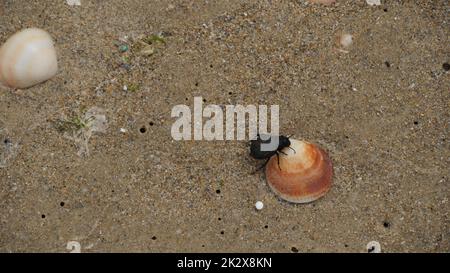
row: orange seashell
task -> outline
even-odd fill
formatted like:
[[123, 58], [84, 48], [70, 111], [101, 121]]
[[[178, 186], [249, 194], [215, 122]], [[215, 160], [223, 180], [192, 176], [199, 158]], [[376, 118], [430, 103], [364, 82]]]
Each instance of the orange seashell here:
[[279, 155], [279, 166], [277, 156], [273, 156], [266, 165], [266, 178], [271, 189], [284, 200], [296, 203], [306, 203], [314, 201], [326, 194], [331, 187], [333, 170], [331, 161], [325, 151], [314, 144], [304, 141], [290, 139], [291, 143], [290, 148], [285, 148]]

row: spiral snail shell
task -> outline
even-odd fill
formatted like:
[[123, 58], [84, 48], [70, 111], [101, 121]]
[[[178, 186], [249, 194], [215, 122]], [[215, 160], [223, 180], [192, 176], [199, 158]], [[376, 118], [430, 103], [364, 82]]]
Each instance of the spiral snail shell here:
[[271, 189], [284, 200], [296, 203], [306, 203], [314, 201], [326, 194], [330, 188], [332, 183], [332, 164], [326, 152], [316, 145], [305, 141], [290, 139], [291, 143], [290, 147], [283, 149], [279, 156], [279, 165], [277, 156], [273, 156], [266, 165], [266, 178]]
[[11, 36], [0, 48], [0, 83], [7, 87], [18, 88], [27, 88], [52, 78], [56, 73], [58, 68], [56, 51], [51, 37], [46, 31], [35, 28], [27, 28]]

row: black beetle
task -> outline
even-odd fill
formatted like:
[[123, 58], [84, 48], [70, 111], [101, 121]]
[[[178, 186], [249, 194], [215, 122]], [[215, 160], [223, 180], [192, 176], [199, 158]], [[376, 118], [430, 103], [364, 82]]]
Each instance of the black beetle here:
[[263, 140], [258, 133], [256, 140], [251, 140], [250, 147], [250, 156], [256, 159], [267, 159], [265, 163], [261, 167], [256, 170], [257, 171], [263, 168], [267, 163], [272, 156], [276, 154], [278, 161], [278, 165], [281, 171], [279, 163], [279, 153], [282, 153], [288, 155], [281, 151], [287, 147], [291, 149], [295, 152], [295, 150], [290, 147], [291, 143], [289, 137], [281, 135], [275, 137], [278, 137], [278, 146], [271, 150], [263, 151], [261, 146], [264, 142], [265, 144], [271, 143], [272, 136], [264, 135]]

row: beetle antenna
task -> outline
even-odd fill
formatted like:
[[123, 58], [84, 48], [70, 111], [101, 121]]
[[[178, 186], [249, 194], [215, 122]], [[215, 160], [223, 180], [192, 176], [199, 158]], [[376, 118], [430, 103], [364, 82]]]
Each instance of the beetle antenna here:
[[295, 152], [293, 153], [296, 153], [295, 149], [294, 149], [289, 146], [287, 147]]

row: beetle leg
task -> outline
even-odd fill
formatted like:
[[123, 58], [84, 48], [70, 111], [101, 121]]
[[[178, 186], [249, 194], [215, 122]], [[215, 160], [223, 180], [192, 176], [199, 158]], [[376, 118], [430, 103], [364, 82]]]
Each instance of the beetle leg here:
[[278, 166], [281, 172], [281, 170], [279, 158], [279, 154], [277, 151], [277, 156]]
[[258, 167], [255, 171], [251, 173], [252, 175], [256, 173], [265, 167], [270, 159], [270, 157], [269, 157], [262, 166]]
[[258, 171], [264, 168], [267, 164], [270, 159], [270, 157], [269, 157], [262, 166], [259, 167], [257, 171]]

